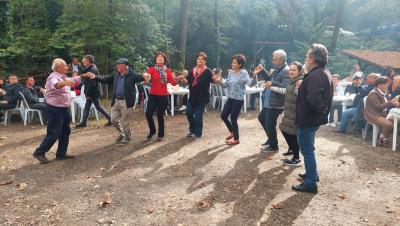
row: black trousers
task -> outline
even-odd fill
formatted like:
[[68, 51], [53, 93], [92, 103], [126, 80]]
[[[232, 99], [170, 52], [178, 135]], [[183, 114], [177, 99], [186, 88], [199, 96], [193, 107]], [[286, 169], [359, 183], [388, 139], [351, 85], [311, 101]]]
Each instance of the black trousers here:
[[299, 146], [297, 140], [297, 134], [295, 135], [290, 134], [283, 131], [281, 131], [289, 147], [290, 148], [288, 149], [293, 151], [293, 159], [299, 159]]
[[162, 138], [163, 136], [164, 138], [164, 115], [168, 105], [168, 96], [161, 96], [151, 95], [150, 93], [149, 98], [147, 105], [146, 113], [146, 117], [148, 124], [150, 132], [152, 135], [156, 133], [156, 129], [155, 124], [153, 119], [153, 115], [157, 110], [158, 130], [158, 137]]
[[86, 97], [86, 101], [84, 109], [82, 121], [81, 123], [85, 125], [86, 125], [87, 120], [89, 115], [91, 105], [93, 104], [98, 111], [104, 115], [107, 119], [109, 122], [111, 119], [109, 114], [100, 104], [99, 98]]
[[[244, 102], [243, 100], [239, 100], [228, 98], [228, 99], [221, 114], [221, 118], [224, 122], [230, 132], [233, 133], [234, 137], [235, 140], [239, 140], [239, 130], [237, 120]], [[230, 120], [229, 118], [230, 115]]]
[[37, 155], [45, 155], [45, 153], [49, 151], [56, 141], [58, 140], [58, 148], [56, 154], [57, 157], [61, 157], [65, 155], [67, 151], [69, 142], [69, 136], [71, 131], [70, 128], [70, 120], [71, 120], [69, 108], [65, 108], [55, 107], [48, 105], [47, 111], [48, 123], [47, 129], [47, 133], [44, 139], [41, 144], [36, 150], [34, 154]]
[[267, 135], [268, 139], [268, 144], [272, 147], [278, 147], [278, 143], [276, 127], [277, 125], [277, 120], [279, 116], [283, 111], [283, 109], [263, 108], [258, 117], [259, 121], [264, 129]]

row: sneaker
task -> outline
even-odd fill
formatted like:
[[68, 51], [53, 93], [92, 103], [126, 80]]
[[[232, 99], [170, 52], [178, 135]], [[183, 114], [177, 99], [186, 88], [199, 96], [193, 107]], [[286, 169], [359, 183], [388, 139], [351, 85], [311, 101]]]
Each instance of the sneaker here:
[[121, 141], [122, 140], [126, 137], [122, 135], [118, 135], [120, 136], [115, 140], [116, 143], [120, 143]]
[[45, 155], [39, 155], [33, 154], [33, 157], [37, 159], [40, 163], [41, 164], [48, 164], [50, 162], [46, 157]]
[[118, 144], [124, 145], [128, 144], [131, 140], [132, 139], [126, 138], [124, 137]]
[[147, 136], [147, 140], [153, 139], [151, 138], [156, 134], [154, 133], [149, 133]]
[[284, 160], [284, 164], [290, 166], [301, 166], [301, 160], [297, 159], [286, 159], [288, 160]]
[[269, 147], [271, 146], [264, 148], [259, 152], [264, 153], [268, 153], [275, 152], [279, 151], [279, 148], [277, 147]]
[[261, 144], [263, 146], [269, 146], [269, 142], [267, 140], [266, 142]]
[[183, 106], [176, 111], [185, 111], [186, 110], [186, 106], [185, 105], [181, 105]]
[[194, 138], [196, 136], [192, 133], [189, 133], [189, 135], [188, 133], [186, 137], [190, 138]]
[[292, 189], [296, 191], [301, 192], [314, 193], [314, 194], [318, 193], [318, 191], [317, 186], [312, 187], [308, 186], [305, 186], [304, 183], [300, 183], [302, 184], [294, 185], [293, 184]]
[[336, 127], [336, 124], [335, 123], [331, 123], [331, 127]]
[[289, 156], [293, 155], [293, 151], [291, 150], [286, 151], [288, 152], [283, 153], [283, 156]]
[[198, 139], [202, 138], [202, 135], [194, 135], [195, 140], [196, 139]]
[[157, 140], [158, 141], [160, 142], [163, 141], [164, 137], [158, 137]]

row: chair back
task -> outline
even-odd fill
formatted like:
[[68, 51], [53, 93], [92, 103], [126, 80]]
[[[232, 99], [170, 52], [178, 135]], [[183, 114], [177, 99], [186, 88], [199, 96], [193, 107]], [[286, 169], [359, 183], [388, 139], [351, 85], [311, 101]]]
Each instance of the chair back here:
[[21, 107], [28, 109], [26, 110], [31, 110], [31, 108], [30, 108], [28, 103], [25, 97], [22, 92], [19, 92], [19, 94], [21, 98], [22, 101], [20, 102], [20, 106], [18, 106], [18, 101], [17, 104], [16, 108]]

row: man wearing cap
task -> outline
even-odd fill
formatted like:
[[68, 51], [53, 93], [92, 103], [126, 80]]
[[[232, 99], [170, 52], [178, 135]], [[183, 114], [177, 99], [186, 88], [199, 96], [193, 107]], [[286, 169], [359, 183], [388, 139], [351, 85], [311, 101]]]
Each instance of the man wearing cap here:
[[353, 81], [351, 85], [346, 86], [345, 90], [345, 94], [357, 94], [361, 92], [362, 88], [361, 84], [362, 84], [363, 79], [362, 77], [362, 73], [360, 72], [356, 72], [353, 77]]
[[[358, 93], [355, 97], [352, 108], [347, 109], [346, 111], [342, 112], [342, 117], [337, 131], [336, 132], [345, 134], [348, 126], [348, 125], [357, 113], [358, 105], [363, 108], [363, 98], [367, 96], [374, 88], [374, 84], [376, 80], [376, 79], [380, 77], [380, 75], [375, 73], [372, 73], [367, 76], [366, 86], [361, 86], [361, 88]], [[361, 115], [361, 116], [363, 120], [363, 115]]]
[[116, 128], [120, 134], [116, 141], [117, 143], [122, 144], [126, 144], [131, 141], [130, 122], [133, 116], [133, 107], [135, 103], [136, 93], [135, 84], [149, 79], [149, 75], [145, 73], [141, 75], [132, 70], [129, 66], [129, 61], [125, 58], [121, 58], [116, 61], [116, 70], [113, 74], [104, 76], [96, 75], [92, 73], [88, 73], [83, 76], [95, 79], [102, 83], [113, 83], [113, 94], [111, 104], [112, 108], [111, 113], [111, 122]]

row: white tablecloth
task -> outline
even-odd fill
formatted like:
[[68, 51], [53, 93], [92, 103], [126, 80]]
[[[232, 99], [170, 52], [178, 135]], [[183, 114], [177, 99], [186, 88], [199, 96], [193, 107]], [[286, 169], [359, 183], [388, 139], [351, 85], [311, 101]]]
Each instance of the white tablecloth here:
[[400, 118], [400, 109], [398, 108], [392, 108], [389, 112], [387, 116], [388, 119], [393, 119], [393, 125], [394, 123], [393, 130], [393, 139], [392, 150], [394, 151], [396, 150], [397, 134], [398, 119]]
[[244, 97], [244, 103], [243, 107], [244, 109], [244, 113], [247, 113], [247, 96], [250, 94], [259, 93], [260, 99], [259, 97], [259, 102], [260, 112], [262, 109], [262, 101], [261, 96], [264, 89], [265, 88], [257, 87], [250, 87], [246, 86], [246, 93]]
[[338, 96], [334, 96], [333, 98], [333, 102], [341, 102], [341, 103], [343, 107], [343, 111], [345, 111], [348, 105], [349, 106], [353, 105], [353, 104], [356, 94], [350, 94], [352, 95]]
[[181, 87], [177, 88], [172, 87], [168, 87], [168, 92], [171, 97], [171, 115], [174, 116], [174, 96], [177, 95], [185, 95], [189, 94], [189, 89]]

